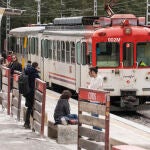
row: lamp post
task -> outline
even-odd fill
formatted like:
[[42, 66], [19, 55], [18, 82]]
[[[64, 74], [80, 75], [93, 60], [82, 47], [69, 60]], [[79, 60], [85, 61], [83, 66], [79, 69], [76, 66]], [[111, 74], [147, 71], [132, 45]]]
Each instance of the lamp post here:
[[[6, 42], [5, 47], [6, 45], [5, 49], [6, 47], [6, 52], [8, 52], [9, 48], [10, 40], [9, 42], [9, 38], [10, 24], [10, 17], [9, 14], [6, 18]], [[7, 0], [7, 8], [11, 7], [10, 6], [10, 0]]]
[[41, 0], [34, 0], [38, 3], [37, 14], [37, 24], [41, 24]]
[[97, 0], [94, 0], [94, 16], [97, 16]]

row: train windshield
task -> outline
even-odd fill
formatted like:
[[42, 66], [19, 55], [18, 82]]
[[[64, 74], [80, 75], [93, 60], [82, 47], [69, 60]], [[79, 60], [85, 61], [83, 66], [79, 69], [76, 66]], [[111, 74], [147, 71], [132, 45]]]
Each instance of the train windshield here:
[[101, 43], [97, 43], [96, 46], [96, 54], [97, 66], [102, 67], [118, 67], [119, 65], [119, 54], [120, 56], [119, 51], [120, 53], [119, 49], [120, 45], [119, 47], [119, 43], [115, 42], [117, 43], [113, 42], [112, 43], [110, 42], [99, 42]]
[[143, 67], [150, 66], [150, 43], [148, 42], [143, 42], [141, 43], [137, 43], [137, 56], [136, 56], [139, 67]]

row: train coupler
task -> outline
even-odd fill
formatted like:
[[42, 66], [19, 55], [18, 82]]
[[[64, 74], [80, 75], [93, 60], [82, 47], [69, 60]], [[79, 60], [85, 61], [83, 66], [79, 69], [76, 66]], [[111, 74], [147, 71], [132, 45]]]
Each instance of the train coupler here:
[[139, 98], [138, 98], [134, 96], [125, 96], [121, 97], [120, 107], [121, 106], [122, 107], [132, 107], [140, 105], [139, 104]]

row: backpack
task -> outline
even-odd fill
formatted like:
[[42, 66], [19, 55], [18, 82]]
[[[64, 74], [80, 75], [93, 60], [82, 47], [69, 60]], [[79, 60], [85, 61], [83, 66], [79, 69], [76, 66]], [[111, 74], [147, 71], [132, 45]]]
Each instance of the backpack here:
[[25, 75], [24, 73], [20, 75], [19, 78], [18, 83], [19, 89], [19, 93], [22, 94], [24, 95], [22, 96], [26, 96], [30, 91], [29, 83], [28, 79], [28, 75]]

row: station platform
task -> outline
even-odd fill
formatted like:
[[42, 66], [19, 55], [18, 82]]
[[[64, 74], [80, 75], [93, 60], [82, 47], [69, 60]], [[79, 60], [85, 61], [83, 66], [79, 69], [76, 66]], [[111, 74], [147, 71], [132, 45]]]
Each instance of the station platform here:
[[[65, 145], [63, 144], [59, 144], [54, 140], [47, 137], [47, 124], [45, 124], [44, 137], [44, 138], [40, 137], [39, 134], [35, 133], [30, 130], [24, 129], [23, 124], [24, 124], [23, 119], [19, 122], [13, 117], [6, 115], [6, 112], [1, 109], [0, 110], [0, 150], [19, 150], [17, 149], [26, 150], [28, 149], [33, 150], [76, 150], [77, 148], [77, 144], [69, 144]], [[111, 114], [110, 117], [110, 145], [111, 147], [115, 145], [131, 145], [140, 147], [145, 149], [146, 150], [150, 150], [150, 128], [144, 126]], [[54, 121], [53, 116], [54, 110], [58, 100], [60, 96], [58, 93], [48, 90], [46, 92], [46, 106], [45, 110], [46, 114], [46, 122], [49, 120]], [[73, 113], [77, 114], [78, 112], [78, 101], [71, 99], [69, 101], [71, 109], [71, 113]], [[22, 97], [22, 110], [23, 110], [24, 104], [24, 97]], [[23, 111], [22, 112], [22, 119], [23, 117]]]
[[55, 141], [49, 138], [45, 137], [43, 138], [39, 136], [40, 135], [36, 133], [31, 131], [31, 130], [24, 129], [23, 124], [23, 122], [19, 122], [10, 116], [7, 115], [6, 112], [1, 110], [0, 113], [0, 150], [70, 150], [62, 145], [57, 144]]
[[[150, 150], [150, 128], [147, 127], [128, 120], [117, 116], [112, 114], [110, 114], [110, 144], [111, 148], [113, 145], [131, 145], [143, 148], [147, 150]], [[47, 90], [46, 105], [46, 110], [48, 118], [48, 120], [54, 121], [53, 120], [53, 113], [57, 102], [59, 98], [60, 94], [57, 93], [49, 90]], [[78, 112], [78, 101], [72, 99], [68, 100], [70, 101], [71, 113], [73, 113], [77, 114]], [[74, 145], [73, 149], [73, 150], [76, 149], [76, 145]]]

